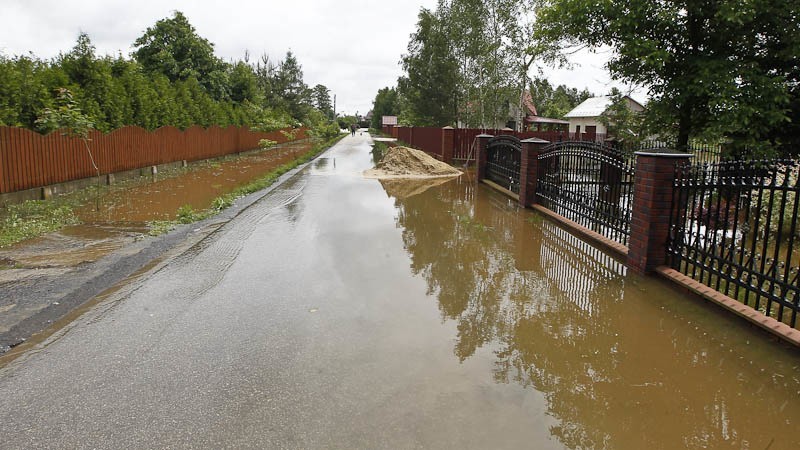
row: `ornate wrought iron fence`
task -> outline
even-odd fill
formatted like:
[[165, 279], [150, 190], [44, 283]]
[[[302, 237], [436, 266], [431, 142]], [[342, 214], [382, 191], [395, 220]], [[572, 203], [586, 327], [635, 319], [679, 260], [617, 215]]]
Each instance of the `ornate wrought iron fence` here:
[[793, 327], [797, 325], [799, 295], [800, 253], [795, 248], [800, 242], [800, 228], [797, 223], [800, 162], [792, 160], [775, 160], [771, 161], [735, 161], [677, 167], [669, 241], [667, 250], [672, 267], [700, 282]]
[[514, 136], [508, 135], [500, 135], [490, 140], [487, 146], [487, 165], [486, 178], [515, 193], [519, 193], [520, 168], [521, 154], [521, 144], [519, 139]]
[[631, 155], [598, 143], [586, 142], [561, 142], [544, 147], [538, 158], [537, 202], [561, 215], [603, 235], [608, 238], [626, 245], [630, 234], [633, 194], [634, 159]]

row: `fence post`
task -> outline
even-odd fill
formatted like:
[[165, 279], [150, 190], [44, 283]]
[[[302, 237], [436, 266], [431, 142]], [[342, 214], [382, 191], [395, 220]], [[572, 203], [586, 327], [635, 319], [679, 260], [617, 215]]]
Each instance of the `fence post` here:
[[520, 181], [519, 202], [520, 206], [525, 207], [535, 203], [535, 196], [537, 184], [538, 170], [538, 156], [542, 148], [550, 142], [537, 138], [530, 138], [521, 141], [522, 147], [521, 151], [520, 172]]
[[476, 144], [476, 153], [475, 157], [476, 165], [476, 182], [479, 182], [484, 179], [486, 174], [487, 154], [487, 147], [489, 140], [493, 138], [494, 136], [486, 134], [481, 134], [476, 136], [477, 143]]
[[672, 205], [676, 164], [686, 164], [693, 155], [666, 150], [660, 153], [643, 151], [635, 153], [637, 158], [635, 172], [631, 227], [627, 264], [633, 271], [643, 274], [649, 273], [666, 262], [666, 250]]
[[443, 162], [449, 164], [453, 164], [454, 148], [454, 127], [447, 126], [442, 129], [441, 152]]

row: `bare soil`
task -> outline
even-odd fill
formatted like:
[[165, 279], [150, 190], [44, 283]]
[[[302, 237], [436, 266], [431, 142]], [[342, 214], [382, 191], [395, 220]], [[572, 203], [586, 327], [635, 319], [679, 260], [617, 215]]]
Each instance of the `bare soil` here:
[[370, 169], [364, 172], [364, 177], [379, 179], [408, 178], [431, 178], [460, 176], [462, 172], [445, 163], [434, 158], [423, 151], [406, 147], [398, 146], [387, 149], [382, 159], [374, 169]]

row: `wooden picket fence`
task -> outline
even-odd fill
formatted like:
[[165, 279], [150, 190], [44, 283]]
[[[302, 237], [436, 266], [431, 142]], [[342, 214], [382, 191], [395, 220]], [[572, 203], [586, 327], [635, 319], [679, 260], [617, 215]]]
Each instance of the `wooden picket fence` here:
[[[172, 127], [163, 127], [151, 132], [137, 126], [127, 126], [108, 133], [92, 131], [89, 136], [89, 148], [102, 175], [184, 160], [193, 161], [217, 157], [257, 148], [260, 139], [269, 139], [283, 144], [291, 139], [280, 132], [257, 132], [244, 127], [231, 126], [224, 128], [213, 126], [207, 129], [197, 126], [182, 130]], [[68, 136], [58, 131], [44, 136], [27, 129], [2, 126], [0, 130], [0, 193], [8, 193], [95, 176], [95, 172], [85, 145], [82, 139]], [[297, 129], [293, 139], [303, 139], [307, 137], [305, 129]]]

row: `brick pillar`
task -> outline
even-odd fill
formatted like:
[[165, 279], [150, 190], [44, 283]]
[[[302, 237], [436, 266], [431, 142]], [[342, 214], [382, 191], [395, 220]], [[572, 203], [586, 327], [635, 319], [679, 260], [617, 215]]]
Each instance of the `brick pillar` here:
[[631, 233], [628, 248], [627, 265], [635, 272], [643, 274], [649, 273], [666, 262], [666, 248], [669, 231], [669, 225], [672, 208], [673, 188], [676, 164], [685, 164], [693, 155], [680, 153], [670, 153], [636, 152], [637, 157], [634, 181], [634, 195], [632, 209]]
[[535, 194], [537, 185], [538, 167], [538, 156], [542, 148], [550, 142], [548, 141], [536, 138], [531, 138], [520, 141], [522, 144], [520, 170], [520, 180], [519, 203], [521, 207], [526, 207], [535, 203]]
[[487, 161], [487, 149], [488, 141], [494, 137], [494, 136], [486, 134], [481, 134], [476, 136], [475, 149], [476, 173], [476, 182], [479, 182], [485, 178]]
[[442, 138], [441, 149], [442, 161], [448, 164], [453, 164], [454, 146], [454, 128], [449, 126], [442, 128]]

